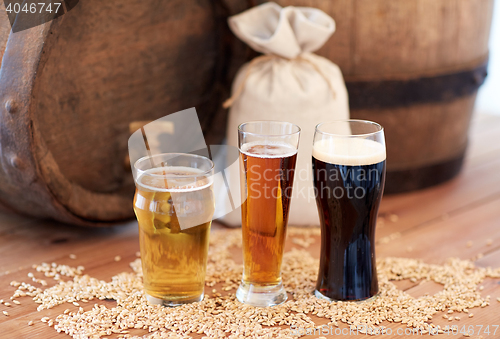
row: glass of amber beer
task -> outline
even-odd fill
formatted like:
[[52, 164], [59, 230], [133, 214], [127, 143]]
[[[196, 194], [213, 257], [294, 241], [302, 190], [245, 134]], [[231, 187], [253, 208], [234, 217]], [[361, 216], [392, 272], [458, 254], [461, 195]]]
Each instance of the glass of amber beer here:
[[215, 207], [212, 187], [213, 177], [213, 162], [205, 157], [189, 154], [171, 153], [150, 156], [139, 159], [134, 166], [134, 177], [136, 185], [136, 191], [134, 199], [134, 209], [139, 223], [139, 235], [144, 287], [147, 299], [151, 303], [172, 306], [203, 300], [210, 227]]
[[239, 127], [240, 173], [242, 201], [242, 223], [244, 268], [242, 281], [237, 291], [236, 296], [239, 301], [250, 305], [263, 307], [281, 304], [288, 298], [281, 280], [281, 268], [286, 231], [300, 132], [300, 127], [287, 122], [265, 121], [242, 123]]
[[314, 139], [312, 160], [314, 185], [321, 226], [321, 242], [320, 265], [315, 295], [322, 299], [347, 301], [364, 300], [375, 296], [378, 292], [378, 284], [376, 268], [374, 235], [378, 210], [384, 188], [386, 164], [386, 154], [383, 128], [377, 123], [360, 120], [350, 120], [323, 123], [316, 126]]

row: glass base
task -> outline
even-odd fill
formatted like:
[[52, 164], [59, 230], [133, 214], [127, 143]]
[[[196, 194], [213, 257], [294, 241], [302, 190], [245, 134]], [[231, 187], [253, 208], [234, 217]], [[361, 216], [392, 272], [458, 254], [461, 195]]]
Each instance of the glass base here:
[[287, 300], [287, 294], [281, 282], [277, 285], [263, 285], [265, 286], [248, 283], [242, 281], [236, 293], [236, 296], [239, 301], [245, 304], [258, 307], [262, 307], [273, 306], [281, 304]]
[[150, 304], [156, 305], [160, 305], [168, 307], [171, 307], [180, 306], [184, 304], [190, 304], [188, 303], [198, 302], [203, 300], [204, 294], [202, 293], [201, 295], [194, 298], [177, 299], [171, 300], [163, 299], [155, 297], [152, 296], [146, 293], [146, 298]]
[[331, 298], [328, 297], [323, 295], [322, 293], [317, 290], [315, 290], [314, 293], [315, 296], [320, 299], [326, 300], [332, 302], [342, 301], [343, 302], [352, 302], [356, 303], [363, 302], [372, 301], [376, 299], [379, 295], [379, 293], [378, 293], [371, 297], [365, 299], [347, 300], [339, 300]]

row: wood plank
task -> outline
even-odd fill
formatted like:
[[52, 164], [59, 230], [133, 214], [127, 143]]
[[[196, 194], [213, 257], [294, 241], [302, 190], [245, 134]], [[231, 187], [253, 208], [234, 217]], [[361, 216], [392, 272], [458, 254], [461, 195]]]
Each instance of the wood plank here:
[[[414, 192], [396, 195], [386, 196], [382, 199], [379, 215], [383, 221], [377, 228], [377, 238], [385, 237], [397, 232], [403, 232], [416, 226], [441, 218], [445, 218], [454, 213], [458, 213], [462, 209], [466, 209], [477, 204], [481, 204], [497, 197], [500, 193], [500, 178], [497, 174], [500, 169], [500, 157], [480, 166], [465, 169], [454, 179], [438, 186]], [[398, 221], [390, 222], [390, 216], [396, 216]]]
[[[426, 224], [410, 229], [398, 238], [387, 243], [379, 243], [377, 250], [377, 256], [409, 257], [422, 259], [426, 262], [433, 263], [442, 263], [446, 258], [453, 257], [464, 259], [470, 259], [489, 252], [500, 249], [500, 229], [498, 225], [500, 218], [500, 197], [486, 203], [472, 208], [466, 212], [452, 215], [447, 219]], [[500, 267], [500, 262], [496, 265]]]
[[[500, 191], [499, 178], [497, 174], [500, 169], [500, 144], [495, 141], [500, 133], [500, 117], [480, 114], [473, 117], [470, 138], [470, 145], [462, 172], [454, 179], [448, 182], [431, 188], [404, 194], [384, 196], [379, 213], [381, 217], [377, 229], [377, 238], [383, 238], [398, 232], [403, 232], [416, 226], [445, 218], [454, 213], [459, 213], [461, 209], [467, 209], [475, 205], [494, 199]], [[390, 216], [397, 217], [397, 221], [391, 223]]]
[[[427, 165], [440, 163], [459, 155], [465, 148], [467, 144], [467, 134], [471, 114], [475, 100], [475, 95], [469, 95], [447, 103], [424, 103], [417, 105], [404, 106], [393, 108], [384, 108], [372, 109], [368, 108], [352, 110], [351, 114], [352, 118], [378, 121], [377, 122], [384, 126], [388, 161], [387, 167], [388, 171], [412, 169]], [[436, 121], [447, 128], [441, 128], [436, 132]], [[399, 119], [403, 115], [405, 119]]]
[[[77, 260], [70, 260], [67, 255], [62, 258], [56, 260], [57, 262], [78, 265], [82, 264], [87, 268], [86, 273], [102, 279], [108, 279], [112, 275], [119, 272], [128, 270], [127, 263], [133, 259], [135, 255], [130, 252], [130, 246], [137, 245], [137, 240], [135, 234], [121, 239], [113, 240], [113, 245], [110, 250], [102, 249], [102, 244], [95, 244], [93, 248], [89, 247], [83, 252], [88, 254], [83, 256], [80, 252], [76, 251], [77, 256]], [[53, 317], [67, 308], [72, 309], [77, 309], [71, 305], [65, 305], [59, 306], [51, 310], [45, 310], [39, 313], [33, 311], [34, 305], [29, 300], [21, 298], [22, 305], [25, 307], [31, 303], [30, 312], [21, 312], [16, 308], [9, 309], [12, 318], [0, 325], [0, 329], [6, 334], [18, 334], [21, 328], [27, 338], [34, 333], [45, 333], [53, 338], [63, 338], [67, 337], [61, 334], [56, 335], [52, 329], [39, 322], [33, 327], [26, 327], [27, 321], [35, 319], [36, 320], [44, 316], [49, 316]], [[7, 276], [0, 276], [0, 285], [4, 286], [11, 280], [21, 280], [26, 279], [26, 274], [31, 269], [25, 268], [15, 273], [12, 273]], [[119, 263], [113, 262], [113, 256], [117, 248], [127, 248], [128, 254]], [[9, 293], [2, 293], [0, 297], [5, 299], [15, 290], [11, 287]], [[400, 325], [388, 324], [392, 328], [402, 328]], [[318, 324], [323, 324], [327, 321], [323, 319], [318, 319]], [[312, 253], [316, 252], [317, 246], [311, 246]], [[294, 245], [288, 244], [289, 249]], [[340, 328], [347, 328], [344, 324]], [[92, 303], [87, 307], [92, 307]]]
[[[334, 18], [338, 30], [328, 42], [317, 52], [339, 65], [346, 79], [351, 80], [357, 79], [404, 78], [455, 71], [474, 64], [487, 55], [488, 32], [491, 21], [492, 0], [481, 0], [477, 3], [465, 0], [422, 0], [400, 3], [381, 0], [338, 0], [334, 1], [312, 0], [276, 0], [282, 6], [305, 6], [319, 8]], [[256, 0], [256, 4], [264, 3], [264, 0]]]
[[353, 39], [355, 16], [355, 2], [351, 0], [347, 0], [327, 1], [317, 0], [310, 4], [314, 7], [320, 8], [330, 15], [335, 21], [336, 27], [336, 31], [323, 47], [319, 49], [316, 53], [327, 58], [339, 66], [344, 74], [351, 74], [353, 67]]
[[[378, 258], [389, 256], [419, 258], [430, 263], [442, 263], [446, 258], [454, 256], [464, 259], [470, 259], [485, 254], [475, 262], [479, 266], [500, 267], [500, 199], [498, 171], [500, 167], [499, 159], [489, 159], [482, 164], [467, 165], [457, 180], [427, 190], [383, 198], [381, 213], [383, 222], [378, 224], [376, 249]], [[54, 262], [75, 266], [82, 265], [86, 268], [85, 273], [100, 279], [108, 280], [116, 273], [130, 271], [129, 264], [135, 257], [138, 246], [136, 222], [131, 222], [119, 227], [104, 229], [89, 229], [70, 227], [50, 221], [42, 221], [0, 213], [0, 299], [8, 299], [15, 289], [8, 284], [12, 280], [29, 281], [27, 274], [32, 270], [31, 265], [35, 263]], [[61, 305], [50, 310], [36, 312], [36, 305], [28, 298], [19, 298], [21, 305], [9, 307], [0, 304], [0, 310], [7, 310], [11, 316], [7, 317], [0, 314], [0, 333], [7, 338], [51, 338], [58, 339], [69, 338], [64, 334], [59, 334], [38, 320], [44, 316], [54, 317], [66, 308], [77, 309], [72, 305]], [[496, 279], [486, 279], [483, 284], [482, 296], [491, 295], [491, 305], [485, 308], [474, 308], [474, 318], [467, 318], [460, 314], [461, 320], [450, 322], [461, 326], [492, 325], [500, 324], [500, 304], [494, 300], [500, 296], [500, 281]], [[474, 118], [471, 140], [484, 137], [486, 142], [496, 136], [494, 132], [483, 133], [483, 131], [496, 131], [500, 119], [480, 116]], [[433, 283], [420, 284], [405, 280], [396, 282], [399, 289], [404, 290], [415, 297], [440, 290], [440, 286]], [[307, 249], [315, 258], [319, 255], [319, 237], [313, 237], [314, 241]], [[292, 239], [298, 236], [288, 236], [286, 250], [302, 247]], [[433, 322], [444, 325], [449, 324], [440, 313], [434, 316]], [[235, 261], [241, 262], [241, 249], [234, 248]], [[386, 243], [380, 240], [396, 232], [401, 232]], [[392, 329], [406, 329], [399, 324], [384, 324]], [[366, 338], [366, 336], [335, 335], [330, 337], [349, 338], [353, 337]], [[469, 156], [474, 157], [482, 149], [474, 148]], [[315, 318], [317, 324], [325, 324], [327, 320]], [[85, 309], [92, 308], [94, 301], [83, 305]], [[100, 301], [97, 303], [112, 306], [113, 302]], [[393, 334], [384, 338], [399, 338], [404, 336]], [[28, 320], [37, 320], [33, 326], [27, 326]], [[122, 256], [120, 262], [113, 259], [118, 255]], [[77, 259], [71, 259], [68, 254], [75, 254]], [[340, 329], [346, 329], [347, 325], [341, 324]], [[305, 338], [318, 338], [317, 334]], [[214, 223], [215, 230], [222, 228]], [[141, 335], [146, 332], [134, 332]]]
[[[5, 51], [5, 47], [10, 34], [11, 28], [10, 22], [6, 16], [3, 20], [0, 20], [0, 65]], [[0, 12], [5, 13], [6, 8], [5, 7], [5, 3], [0, 3]]]
[[[500, 325], [499, 315], [500, 309], [500, 305], [495, 299], [500, 296], [499, 280], [487, 279], [480, 285], [484, 288], [481, 292], [481, 297], [486, 298], [489, 294], [491, 298], [490, 307], [476, 307], [468, 310], [470, 313], [459, 312], [455, 312], [451, 314], [443, 312], [439, 312], [433, 316], [432, 321], [433, 323], [442, 327], [449, 326], [458, 326], [458, 332], [464, 326], [468, 327], [473, 326], [476, 335], [478, 332], [480, 327], [475, 325], [483, 325], [483, 328], [489, 325]], [[424, 283], [406, 291], [413, 296], [418, 296], [423, 295], [426, 293], [433, 294], [442, 290], [442, 286], [434, 283]], [[460, 321], [455, 319], [450, 321], [442, 317], [445, 313], [448, 316], [459, 317]], [[500, 326], [496, 334], [500, 336]], [[469, 314], [473, 314], [473, 318], [469, 318]], [[460, 335], [456, 335], [455, 337], [460, 337]]]
[[[108, 242], [113, 241], [112, 246], [108, 246], [109, 249], [103, 247], [101, 242], [88, 247], [81, 253], [77, 251], [72, 251], [77, 254], [77, 259], [71, 260], [66, 254], [57, 260], [57, 262], [77, 265], [84, 265], [86, 268], [86, 273], [99, 278], [108, 280], [110, 276], [116, 273], [129, 270], [127, 266], [128, 262], [134, 259], [135, 255], [131, 246], [137, 246], [137, 242], [136, 235], [131, 235], [118, 239], [114, 239], [114, 235], [110, 234], [104, 237]], [[60, 334], [56, 334], [53, 329], [37, 321], [33, 327], [29, 327], [26, 325], [29, 320], [38, 320], [44, 316], [54, 317], [67, 308], [75, 310], [74, 306], [65, 304], [50, 310], [45, 310], [41, 312], [34, 311], [35, 305], [27, 298], [19, 298], [23, 305], [7, 309], [11, 315], [8, 320], [0, 323], [0, 331], [6, 335], [16, 335], [20, 338], [31, 338], [35, 333], [43, 337], [58, 338], [67, 338], [67, 336]], [[26, 275], [30, 270], [30, 268], [26, 268], [7, 275], [0, 276], [0, 286], [6, 286], [10, 280], [26, 280]], [[117, 249], [121, 249], [127, 252], [127, 253], [120, 262], [116, 263], [113, 259]], [[5, 299], [13, 292], [14, 288], [2, 289], [0, 297]], [[399, 325], [388, 324], [392, 329], [405, 328]], [[312, 245], [310, 249], [313, 253], [317, 251], [317, 246]], [[317, 323], [322, 324], [326, 323], [326, 319], [318, 319]], [[84, 308], [89, 309], [95, 303], [91, 302]], [[291, 244], [288, 238], [288, 248], [296, 246]], [[343, 323], [340, 328], [348, 328]], [[73, 246], [80, 246], [80, 243], [74, 243]], [[351, 336], [340, 336], [346, 338]], [[315, 240], [319, 243], [319, 238]], [[312, 336], [309, 338], [318, 338]]]
[[[351, 55], [352, 41], [354, 13], [354, 1], [348, 0], [325, 1], [321, 0], [277, 0], [275, 2], [284, 7], [288, 6], [307, 7], [311, 7], [319, 9], [323, 11], [333, 18], [336, 26], [336, 30], [332, 37], [315, 53], [327, 58], [338, 65], [345, 74], [350, 74], [353, 64], [353, 59]], [[257, 4], [261, 4], [268, 1], [263, 0], [256, 0]]]
[[[109, 243], [136, 236], [138, 227], [134, 224], [106, 229], [90, 229], [70, 227], [52, 222], [35, 222], [27, 227], [20, 227], [0, 237], [0, 255], [2, 259], [0, 263], [0, 275], [6, 272], [28, 267], [35, 263], [41, 263], [40, 258], [47, 262], [56, 261], [72, 253], [81, 253], [91, 257], [108, 253], [113, 256], [120, 255], [122, 251], [127, 251], [131, 247], [125, 248], [116, 247]], [[138, 243], [134, 248], [134, 252], [138, 250]]]
[[[405, 73], [414, 68], [415, 61], [413, 57], [415, 44], [413, 28], [415, 24], [417, 8], [417, 1], [407, 2], [402, 6], [394, 2], [363, 0], [356, 0], [356, 26], [354, 31], [355, 37], [355, 49], [353, 73], [346, 75], [346, 79], [354, 75], [386, 76], [405, 71]], [[398, 45], [396, 50], [388, 47]]]
[[28, 224], [33, 223], [36, 219], [29, 218], [21, 215], [6, 211], [0, 211], [0, 237], [5, 233], [17, 228], [24, 227]]
[[475, 263], [477, 266], [484, 267], [494, 267], [500, 265], [500, 250], [496, 249], [492, 250], [488, 250], [484, 256], [476, 261]]
[[[0, 298], [8, 301], [15, 288], [8, 285], [12, 280], [31, 282], [27, 276], [29, 272], [35, 273], [35, 277], [44, 278], [41, 274], [34, 271], [31, 265], [46, 262], [55, 262], [75, 267], [81, 265], [85, 267], [85, 273], [98, 279], [109, 280], [113, 275], [125, 271], [130, 271], [129, 262], [135, 260], [138, 249], [137, 228], [137, 223], [133, 222], [124, 226], [107, 229], [91, 229], [70, 227], [52, 222], [45, 222], [37, 223], [33, 222], [17, 229], [7, 235], [0, 236], [0, 257], [2, 258], [0, 268]], [[22, 303], [11, 307], [0, 307], [9, 312], [8, 320], [2, 319], [0, 326], [0, 332], [7, 337], [14, 338], [31, 338], [35, 337], [52, 338], [69, 338], [64, 334], [59, 334], [45, 324], [40, 322], [41, 318], [47, 316], [53, 318], [63, 312], [66, 308], [75, 311], [79, 308], [71, 304], [64, 304], [49, 310], [36, 311], [37, 305], [27, 297], [16, 299]], [[103, 301], [92, 301], [86, 304], [80, 303], [88, 311], [96, 303], [103, 305]], [[27, 327], [28, 320], [33, 320], [36, 324]], [[51, 287], [53, 281], [49, 278], [45, 278]], [[77, 259], [70, 259], [69, 254], [75, 254]], [[121, 256], [121, 261], [115, 261], [115, 256]], [[31, 283], [37, 287], [41, 284]], [[18, 255], [23, 252], [23, 256]]]
[[407, 2], [402, 5], [396, 2], [365, 0], [356, 0], [356, 25], [353, 31], [355, 38], [354, 68], [352, 73], [346, 74], [346, 78], [351, 79], [353, 75], [362, 78], [390, 77], [399, 78], [451, 71], [487, 55], [487, 42], [491, 18], [493, 1], [483, 0], [476, 2], [464, 0], [423, 0]]
[[464, 60], [469, 60], [481, 57], [481, 52], [484, 56], [484, 51], [488, 50], [489, 35], [492, 19], [494, 2], [487, 0], [478, 0], [472, 2], [468, 0], [458, 0], [458, 6], [459, 12], [457, 20], [460, 24], [459, 30], [455, 40], [457, 43], [457, 54]]
[[[92, 192], [106, 193], [133, 186], [128, 169], [122, 165], [127, 154], [128, 124], [133, 121], [153, 120], [191, 106], [200, 106], [206, 101], [205, 97], [214, 84], [216, 61], [220, 56], [217, 43], [218, 36], [213, 4], [209, 1], [149, 2], [121, 0], [102, 2], [83, 1], [65, 16], [60, 28], [43, 43], [51, 47], [42, 69], [38, 70], [36, 79], [37, 85], [32, 105], [35, 109], [33, 118], [46, 146], [56, 161], [60, 171], [67, 179]], [[213, 117], [212, 112], [200, 112], [200, 118]], [[85, 153], [86, 157], [74, 156]], [[78, 59], [78, 63], [69, 62]]]

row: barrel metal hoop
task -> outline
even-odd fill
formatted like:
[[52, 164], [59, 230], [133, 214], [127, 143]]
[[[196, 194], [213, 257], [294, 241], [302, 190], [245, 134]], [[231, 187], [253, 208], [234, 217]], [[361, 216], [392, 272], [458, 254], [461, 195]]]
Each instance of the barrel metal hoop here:
[[430, 187], [447, 181], [455, 177], [459, 173], [464, 161], [465, 155], [465, 148], [461, 153], [449, 159], [440, 162], [408, 169], [396, 170], [387, 170], [386, 180], [384, 194], [391, 194], [407, 192]]
[[349, 100], [350, 108], [354, 110], [359, 109], [371, 109], [392, 108], [408, 106], [417, 104], [438, 103], [449, 102], [462, 97], [474, 94], [483, 83], [487, 75], [487, 71], [488, 59], [486, 58], [481, 64], [472, 69], [453, 73], [444, 74], [436, 76], [416, 78], [405, 80], [359, 81], [346, 81], [346, 85], [349, 95]]

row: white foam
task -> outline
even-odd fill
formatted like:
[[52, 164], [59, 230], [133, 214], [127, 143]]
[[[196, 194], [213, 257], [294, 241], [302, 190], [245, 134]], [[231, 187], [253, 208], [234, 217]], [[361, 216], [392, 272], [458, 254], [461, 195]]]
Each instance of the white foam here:
[[[256, 142], [251, 142], [243, 144], [240, 148], [240, 151], [248, 156], [256, 157], [261, 158], [281, 158], [293, 156], [297, 153], [297, 149], [290, 145], [285, 143], [271, 142], [266, 142], [264, 145], [261, 140]], [[250, 150], [255, 147], [260, 147], [256, 153], [255, 149]], [[266, 147], [271, 146], [272, 148]]]
[[[204, 171], [196, 168], [178, 166], [174, 167], [159, 167], [148, 169], [141, 174], [137, 180], [137, 184], [148, 190], [160, 192], [178, 192], [197, 191], [209, 187], [212, 183], [212, 178], [206, 175], [203, 175]], [[199, 175], [199, 177], [182, 177], [187, 175], [194, 176]]]
[[344, 137], [346, 138], [335, 138], [320, 140], [315, 143], [313, 149], [313, 157], [324, 162], [333, 164], [351, 166], [370, 165], [378, 163], [386, 159], [386, 153], [384, 145], [373, 140], [356, 138]]

